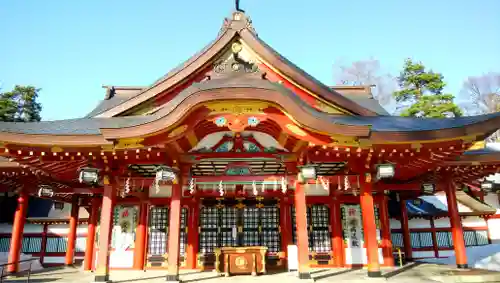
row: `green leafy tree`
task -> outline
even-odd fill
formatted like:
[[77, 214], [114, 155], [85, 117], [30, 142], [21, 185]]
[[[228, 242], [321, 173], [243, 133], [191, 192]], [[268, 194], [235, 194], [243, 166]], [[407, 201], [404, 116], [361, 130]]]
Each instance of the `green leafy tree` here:
[[41, 104], [37, 100], [40, 89], [38, 89], [33, 86], [22, 86], [16, 85], [12, 91], [8, 92], [0, 93], [0, 121], [15, 122], [24, 122], [41, 121], [41, 115], [40, 115], [42, 108]]
[[454, 102], [454, 96], [451, 94], [444, 94], [443, 90], [446, 84], [443, 80], [443, 76], [439, 73], [435, 73], [432, 71], [427, 71], [422, 63], [413, 62], [411, 59], [406, 59], [403, 70], [398, 78], [400, 90], [393, 93], [395, 99], [399, 106], [400, 111], [402, 108], [401, 116], [425, 117], [432, 118], [457, 117], [462, 115], [462, 111]]

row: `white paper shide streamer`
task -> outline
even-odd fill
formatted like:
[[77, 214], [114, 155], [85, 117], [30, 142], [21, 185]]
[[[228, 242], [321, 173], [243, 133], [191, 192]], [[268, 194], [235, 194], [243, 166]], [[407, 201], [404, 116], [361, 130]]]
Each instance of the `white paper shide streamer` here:
[[222, 182], [221, 180], [218, 187], [220, 196], [223, 196], [224, 194], [224, 187]]
[[286, 181], [284, 177], [282, 177], [281, 180], [281, 187], [282, 193], [286, 193], [287, 189], [287, 186]]
[[329, 179], [326, 179], [326, 182], [324, 177], [319, 177], [319, 179], [324, 190], [329, 191], [330, 182]]
[[195, 191], [195, 180], [196, 179], [192, 178], [190, 180], [189, 186], [189, 190], [190, 194], [193, 194]]

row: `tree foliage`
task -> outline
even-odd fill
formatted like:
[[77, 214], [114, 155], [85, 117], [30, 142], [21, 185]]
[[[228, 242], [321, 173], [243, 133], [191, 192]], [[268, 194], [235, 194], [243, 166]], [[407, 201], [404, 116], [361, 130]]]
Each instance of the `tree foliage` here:
[[395, 78], [388, 73], [383, 73], [380, 62], [376, 59], [370, 58], [370, 59], [355, 61], [348, 65], [338, 65], [338, 71], [336, 74], [336, 83], [341, 85], [362, 86], [360, 85], [368, 86], [372, 86], [373, 95], [378, 100], [381, 105], [388, 105], [391, 101], [393, 93], [397, 86]]
[[15, 122], [22, 122], [41, 121], [41, 115], [40, 115], [42, 108], [41, 104], [37, 100], [40, 89], [36, 88], [33, 86], [22, 86], [16, 85], [12, 91], [0, 93], [0, 121]]
[[400, 109], [402, 109], [401, 116], [427, 117], [432, 118], [457, 117], [462, 115], [462, 111], [454, 102], [454, 96], [451, 94], [444, 94], [443, 90], [446, 85], [441, 74], [426, 70], [425, 66], [419, 62], [414, 62], [410, 59], [405, 60], [403, 69], [398, 79], [400, 90], [393, 93], [394, 98], [398, 104]]

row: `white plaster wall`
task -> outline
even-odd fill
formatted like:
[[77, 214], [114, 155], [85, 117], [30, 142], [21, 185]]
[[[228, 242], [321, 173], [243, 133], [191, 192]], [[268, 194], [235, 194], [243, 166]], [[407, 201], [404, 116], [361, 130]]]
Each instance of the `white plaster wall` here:
[[[52, 225], [48, 225], [48, 232], [52, 234], [59, 235], [68, 235], [69, 231], [69, 225], [67, 224], [50, 224]], [[77, 226], [77, 235], [86, 235], [88, 229], [87, 228], [88, 224], [82, 224]]]
[[[43, 231], [43, 225], [35, 224], [25, 224], [23, 232], [23, 234], [38, 233], [42, 233]], [[9, 224], [4, 223], [0, 224], [0, 233], [4, 234], [8, 234], [12, 233], [12, 225], [10, 224]]]
[[77, 235], [86, 235], [88, 230], [88, 225], [86, 224], [81, 224], [77, 226]]
[[409, 219], [408, 223], [409, 229], [420, 228], [431, 228], [430, 221], [430, 220], [418, 218], [411, 218], [413, 219]]
[[57, 235], [67, 235], [69, 229], [68, 224], [50, 224], [52, 225], [48, 225], [48, 233], [54, 234]]
[[500, 243], [500, 218], [498, 219], [489, 219], [487, 223], [488, 223], [489, 232], [491, 241], [493, 244]]
[[469, 216], [462, 219], [462, 226], [465, 227], [485, 227], [487, 224], [485, 220], [483, 218], [475, 216]]
[[110, 268], [132, 268], [133, 266], [133, 251], [111, 251], [110, 254]]
[[56, 264], [54, 263], [60, 264], [64, 264], [65, 262], [65, 257], [63, 256], [45, 256], [43, 262], [46, 264]]
[[434, 251], [412, 251], [412, 257], [415, 258], [431, 258], [435, 257]]
[[390, 228], [393, 229], [401, 229], [401, 222], [399, 220], [392, 218], [390, 220]]
[[[346, 264], [367, 264], [367, 261], [366, 248], [346, 248], [345, 250], [345, 254]], [[379, 257], [379, 263], [383, 265], [383, 258], [382, 249], [380, 248], [378, 249]]]
[[434, 219], [434, 224], [436, 228], [447, 228], [451, 227], [450, 224], [449, 218], [445, 217], [446, 218], [440, 218]]
[[497, 209], [497, 214], [500, 214], [500, 205], [498, 197], [498, 195], [494, 193], [489, 193], [484, 196], [484, 202], [493, 207]]
[[440, 250], [438, 253], [439, 257], [447, 257], [454, 256], [454, 250]]
[[0, 226], [0, 233], [4, 234], [8, 234], [11, 233], [12, 229], [12, 225], [4, 223], [1, 223]]
[[308, 196], [327, 196], [329, 195], [329, 191], [324, 189], [322, 185], [320, 184], [307, 184], [305, 185], [304, 186], [305, 190], [305, 194]]

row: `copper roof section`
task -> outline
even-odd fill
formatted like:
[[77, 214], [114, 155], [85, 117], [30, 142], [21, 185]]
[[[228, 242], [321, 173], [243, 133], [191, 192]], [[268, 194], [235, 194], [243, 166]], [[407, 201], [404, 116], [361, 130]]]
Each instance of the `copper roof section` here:
[[279, 54], [258, 37], [252, 26], [251, 21], [246, 15], [240, 12], [234, 12], [232, 19], [226, 19], [220, 32], [216, 39], [198, 53], [154, 83], [137, 94], [124, 101], [117, 101], [119, 102], [94, 117], [111, 117], [116, 116], [140, 104], [145, 102], [156, 95], [183, 82], [216, 59], [234, 39], [241, 37], [249, 47], [253, 50], [261, 57], [294, 81], [324, 99], [357, 115], [370, 116], [374, 116], [378, 115], [376, 112], [362, 106], [338, 93], [320, 82]]

